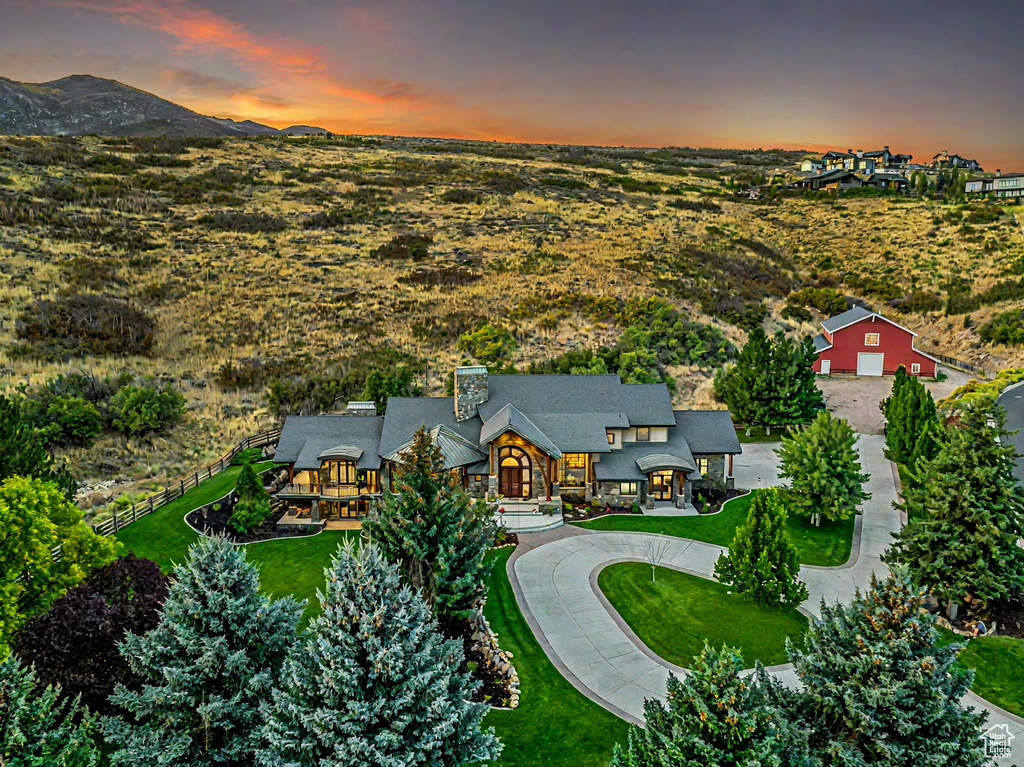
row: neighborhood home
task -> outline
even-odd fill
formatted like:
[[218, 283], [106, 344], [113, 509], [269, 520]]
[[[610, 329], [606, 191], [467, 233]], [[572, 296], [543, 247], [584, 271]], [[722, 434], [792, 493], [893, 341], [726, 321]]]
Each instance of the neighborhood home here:
[[819, 159], [808, 158], [803, 161], [801, 165], [801, 171], [807, 173], [820, 173], [824, 168], [824, 164], [823, 160]]
[[823, 333], [813, 338], [818, 357], [812, 368], [820, 375], [851, 374], [866, 376], [893, 375], [902, 364], [911, 375], [935, 377], [937, 359], [915, 348], [914, 339], [917, 334], [871, 310], [859, 306], [821, 322]]
[[981, 172], [984, 170], [975, 159], [968, 159], [956, 154], [950, 155], [945, 149], [937, 154], [932, 159], [932, 167], [937, 170], [958, 168]]
[[416, 430], [426, 428], [441, 452], [445, 465], [472, 497], [485, 498], [497, 509], [560, 512], [563, 501], [575, 503], [598, 502], [630, 507], [635, 502], [649, 508], [663, 504], [685, 509], [691, 502], [693, 486], [732, 485], [734, 455], [742, 452], [729, 411], [673, 411], [666, 384], [623, 384], [618, 375], [490, 375], [485, 367], [459, 367], [455, 372], [455, 397], [391, 397], [384, 416], [378, 416], [370, 403], [351, 403], [345, 413], [287, 417], [273, 460], [287, 465], [287, 482], [276, 495], [288, 501], [293, 518], [315, 522], [325, 519], [360, 517], [390, 484], [394, 467], [411, 445]]
[[852, 170], [834, 169], [825, 171], [817, 175], [797, 180], [790, 186], [807, 190], [840, 190], [867, 187], [905, 191], [909, 188], [910, 183], [908, 179], [894, 172], [870, 172], [866, 174], [856, 172]]
[[1024, 197], [1024, 173], [1016, 173], [1003, 175], [998, 169], [994, 178], [973, 178], [966, 181], [965, 190], [966, 194], [981, 195], [992, 195], [998, 198], [1011, 198]]
[[857, 171], [870, 174], [879, 169], [888, 169], [901, 170], [905, 169], [912, 159], [912, 155], [892, 154], [887, 145], [881, 150], [864, 151], [848, 149], [844, 152], [838, 151], [830, 151], [821, 156], [825, 171], [834, 170], [846, 170]]

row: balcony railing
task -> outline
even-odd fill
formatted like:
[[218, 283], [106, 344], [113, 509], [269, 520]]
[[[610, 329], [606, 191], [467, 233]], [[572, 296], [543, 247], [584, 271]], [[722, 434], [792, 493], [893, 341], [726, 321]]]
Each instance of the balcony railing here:
[[277, 495], [320, 495], [320, 485], [314, 484], [306, 484], [295, 483], [285, 485], [278, 491]]
[[357, 497], [361, 495], [376, 495], [380, 492], [367, 486], [312, 484], [292, 483], [283, 486], [278, 492], [278, 496], [289, 495], [295, 495], [318, 496], [326, 498], [336, 498]]

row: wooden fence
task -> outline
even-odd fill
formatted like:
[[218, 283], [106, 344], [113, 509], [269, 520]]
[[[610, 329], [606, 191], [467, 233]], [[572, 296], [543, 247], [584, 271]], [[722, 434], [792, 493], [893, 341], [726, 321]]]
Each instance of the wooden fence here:
[[260, 448], [277, 443], [281, 433], [280, 427], [245, 438], [218, 460], [180, 479], [175, 483], [141, 501], [126, 508], [115, 511], [112, 517], [92, 526], [95, 532], [102, 535], [112, 535], [121, 529], [158, 509], [226, 469], [230, 464], [231, 459], [241, 451], [252, 448]]
[[969, 363], [941, 354], [930, 352], [928, 353], [947, 366], [990, 379], [994, 378], [998, 371]]

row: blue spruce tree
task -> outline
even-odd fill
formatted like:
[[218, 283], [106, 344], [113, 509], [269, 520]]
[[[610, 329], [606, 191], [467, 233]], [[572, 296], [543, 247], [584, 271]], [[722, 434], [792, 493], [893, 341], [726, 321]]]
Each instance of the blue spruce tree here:
[[265, 712], [264, 746], [256, 761], [262, 767], [447, 767], [491, 760], [502, 748], [491, 730], [480, 729], [487, 706], [469, 701], [474, 688], [469, 675], [459, 670], [463, 656], [459, 643], [443, 639], [426, 603], [403, 582], [397, 566], [384, 560], [375, 545], [355, 551], [350, 545], [340, 550], [327, 571], [326, 594], [318, 594], [324, 612], [311, 623], [307, 637], [288, 657], [279, 683]]
[[290, 597], [273, 601], [260, 594], [257, 568], [246, 561], [244, 550], [220, 538], [204, 538], [192, 547], [188, 561], [174, 569], [174, 577], [159, 624], [146, 635], [127, 635], [120, 652], [145, 683], [138, 692], [118, 686], [110, 701], [125, 711], [122, 717], [106, 720], [106, 739], [117, 747], [111, 758], [113, 766], [197, 767], [251, 764], [259, 738], [260, 706], [272, 688], [290, 647], [297, 641], [297, 626], [304, 606]]

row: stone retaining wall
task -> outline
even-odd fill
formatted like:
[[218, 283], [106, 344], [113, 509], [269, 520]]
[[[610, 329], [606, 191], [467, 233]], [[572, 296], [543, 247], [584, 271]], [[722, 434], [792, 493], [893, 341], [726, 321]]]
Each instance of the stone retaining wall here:
[[518, 675], [512, 662], [513, 654], [500, 649], [498, 642], [498, 637], [492, 629], [483, 613], [483, 603], [481, 602], [473, 622], [474, 628], [471, 638], [473, 642], [473, 649], [480, 652], [484, 658], [493, 664], [498, 674], [508, 681], [509, 697], [507, 703], [499, 708], [517, 708], [520, 700], [520, 692]]

